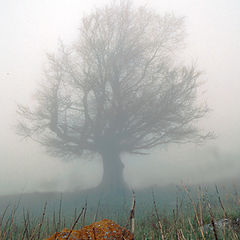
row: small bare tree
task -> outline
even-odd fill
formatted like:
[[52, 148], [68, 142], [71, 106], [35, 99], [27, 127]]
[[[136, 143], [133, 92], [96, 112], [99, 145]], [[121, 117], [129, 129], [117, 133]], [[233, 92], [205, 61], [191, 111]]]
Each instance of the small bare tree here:
[[123, 178], [123, 171], [124, 167], [120, 157], [124, 153], [139, 154], [146, 153], [151, 149], [160, 145], [177, 142], [182, 143], [193, 141], [202, 141], [210, 135], [201, 133], [196, 125], [196, 121], [204, 116], [208, 110], [206, 106], [197, 103], [197, 94], [199, 74], [194, 67], [176, 66], [175, 61], [177, 48], [182, 45], [183, 37], [183, 18], [178, 18], [171, 14], [162, 16], [143, 7], [139, 8], [133, 8], [130, 3], [124, 1], [117, 4], [113, 4], [97, 10], [81, 20], [79, 40], [69, 47], [61, 46], [57, 55], [49, 55], [49, 68], [46, 72], [46, 78], [37, 93], [37, 105], [31, 108], [20, 105], [18, 111], [21, 116], [18, 126], [18, 134], [37, 140], [47, 148], [48, 152], [62, 157], [77, 156], [84, 154], [94, 153], [102, 156], [104, 171], [101, 187], [106, 188], [124, 189], [125, 185]]

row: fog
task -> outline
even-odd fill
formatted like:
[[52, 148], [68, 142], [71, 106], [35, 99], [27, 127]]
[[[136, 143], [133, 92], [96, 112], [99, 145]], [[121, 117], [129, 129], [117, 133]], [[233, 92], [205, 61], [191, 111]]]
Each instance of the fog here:
[[[235, 179], [239, 176], [240, 162], [240, 152], [239, 148], [240, 138], [240, 66], [240, 2], [236, 0], [200, 0], [163, 0], [135, 1], [136, 5], [144, 4], [160, 13], [173, 12], [178, 16], [185, 16], [185, 27], [187, 34], [185, 42], [185, 48], [181, 53], [181, 61], [188, 63], [193, 62], [203, 73], [201, 77], [204, 84], [201, 88], [202, 93], [201, 98], [207, 102], [211, 110], [207, 116], [201, 120], [201, 128], [215, 132], [216, 139], [208, 141], [204, 144], [200, 145], [189, 144], [183, 145], [170, 144], [153, 151], [151, 155], [141, 156], [124, 156], [125, 169], [124, 176], [129, 185], [136, 188], [158, 185], [177, 184], [183, 181], [187, 183], [205, 183]], [[88, 160], [80, 159], [69, 161], [64, 161], [48, 156], [43, 148], [30, 140], [25, 140], [15, 134], [17, 119], [16, 109], [18, 103], [31, 105], [34, 100], [33, 95], [40, 81], [44, 77], [43, 70], [47, 63], [46, 52], [56, 52], [60, 38], [67, 45], [76, 39], [78, 35], [78, 29], [81, 17], [89, 13], [93, 9], [104, 5], [109, 1], [97, 0], [82, 1], [78, 0], [19, 0], [0, 1], [0, 27], [1, 31], [0, 46], [0, 105], [1, 113], [0, 124], [1, 128], [0, 141], [0, 194], [6, 194], [42, 191], [72, 191], [95, 186], [100, 182], [102, 174], [102, 167], [99, 159]]]

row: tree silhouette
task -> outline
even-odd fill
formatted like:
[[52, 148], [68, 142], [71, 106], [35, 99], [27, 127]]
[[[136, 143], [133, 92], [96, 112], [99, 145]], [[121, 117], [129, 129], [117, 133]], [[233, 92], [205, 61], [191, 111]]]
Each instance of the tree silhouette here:
[[196, 122], [208, 112], [206, 105], [197, 103], [198, 80], [200, 73], [193, 67], [188, 67], [175, 63], [177, 49], [182, 45], [184, 37], [183, 24], [183, 18], [178, 18], [171, 14], [162, 16], [143, 7], [135, 8], [128, 2], [120, 2], [120, 4], [113, 4], [97, 10], [82, 19], [79, 38], [75, 43], [68, 47], [61, 45], [59, 51], [56, 55], [48, 55], [49, 65], [45, 78], [36, 95], [36, 105], [31, 108], [19, 105], [18, 111], [21, 116], [18, 126], [18, 134], [34, 139], [44, 145], [49, 153], [66, 158], [73, 156], [78, 157], [84, 154], [98, 154], [102, 157], [104, 172], [101, 187], [120, 190], [124, 188], [123, 171], [124, 167], [121, 158], [122, 153], [139, 154], [148, 153], [150, 149], [163, 144], [173, 143], [200, 142], [208, 137], [210, 133], [204, 134], [198, 128]]

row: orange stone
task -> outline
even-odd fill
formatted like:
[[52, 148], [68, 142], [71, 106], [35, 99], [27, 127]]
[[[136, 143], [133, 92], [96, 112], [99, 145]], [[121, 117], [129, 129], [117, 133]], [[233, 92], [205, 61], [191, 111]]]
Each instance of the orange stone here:
[[96, 222], [90, 225], [86, 226], [79, 230], [73, 230], [72, 232], [68, 229], [65, 229], [52, 235], [50, 238], [44, 240], [66, 240], [70, 232], [71, 232], [71, 234], [68, 239], [69, 240], [123, 240], [121, 239], [129, 240], [133, 240], [134, 238], [132, 233], [126, 229], [121, 227], [117, 224], [112, 221], [112, 220], [105, 219], [98, 222]]

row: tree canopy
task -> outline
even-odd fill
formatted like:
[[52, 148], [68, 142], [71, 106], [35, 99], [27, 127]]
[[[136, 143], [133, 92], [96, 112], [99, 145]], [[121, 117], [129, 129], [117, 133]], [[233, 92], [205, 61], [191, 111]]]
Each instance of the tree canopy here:
[[195, 67], [177, 63], [177, 49], [183, 46], [184, 34], [184, 19], [176, 17], [172, 14], [161, 15], [144, 7], [135, 8], [128, 2], [123, 1], [118, 4], [112, 4], [96, 10], [82, 19], [79, 31], [79, 37], [72, 45], [68, 46], [61, 44], [58, 53], [48, 55], [49, 67], [46, 71], [45, 78], [37, 91], [36, 98], [36, 105], [32, 107], [19, 105], [18, 111], [21, 116], [18, 126], [18, 134], [32, 138], [45, 146], [50, 153], [62, 156], [79, 156], [85, 153], [97, 153], [101, 155], [110, 149], [118, 154], [125, 153], [146, 153], [151, 149], [160, 145], [175, 142], [182, 143], [191, 141], [200, 142], [209, 136], [209, 133], [202, 133], [197, 124], [197, 120], [201, 119], [208, 111], [207, 106], [198, 102], [197, 93], [200, 73]]

